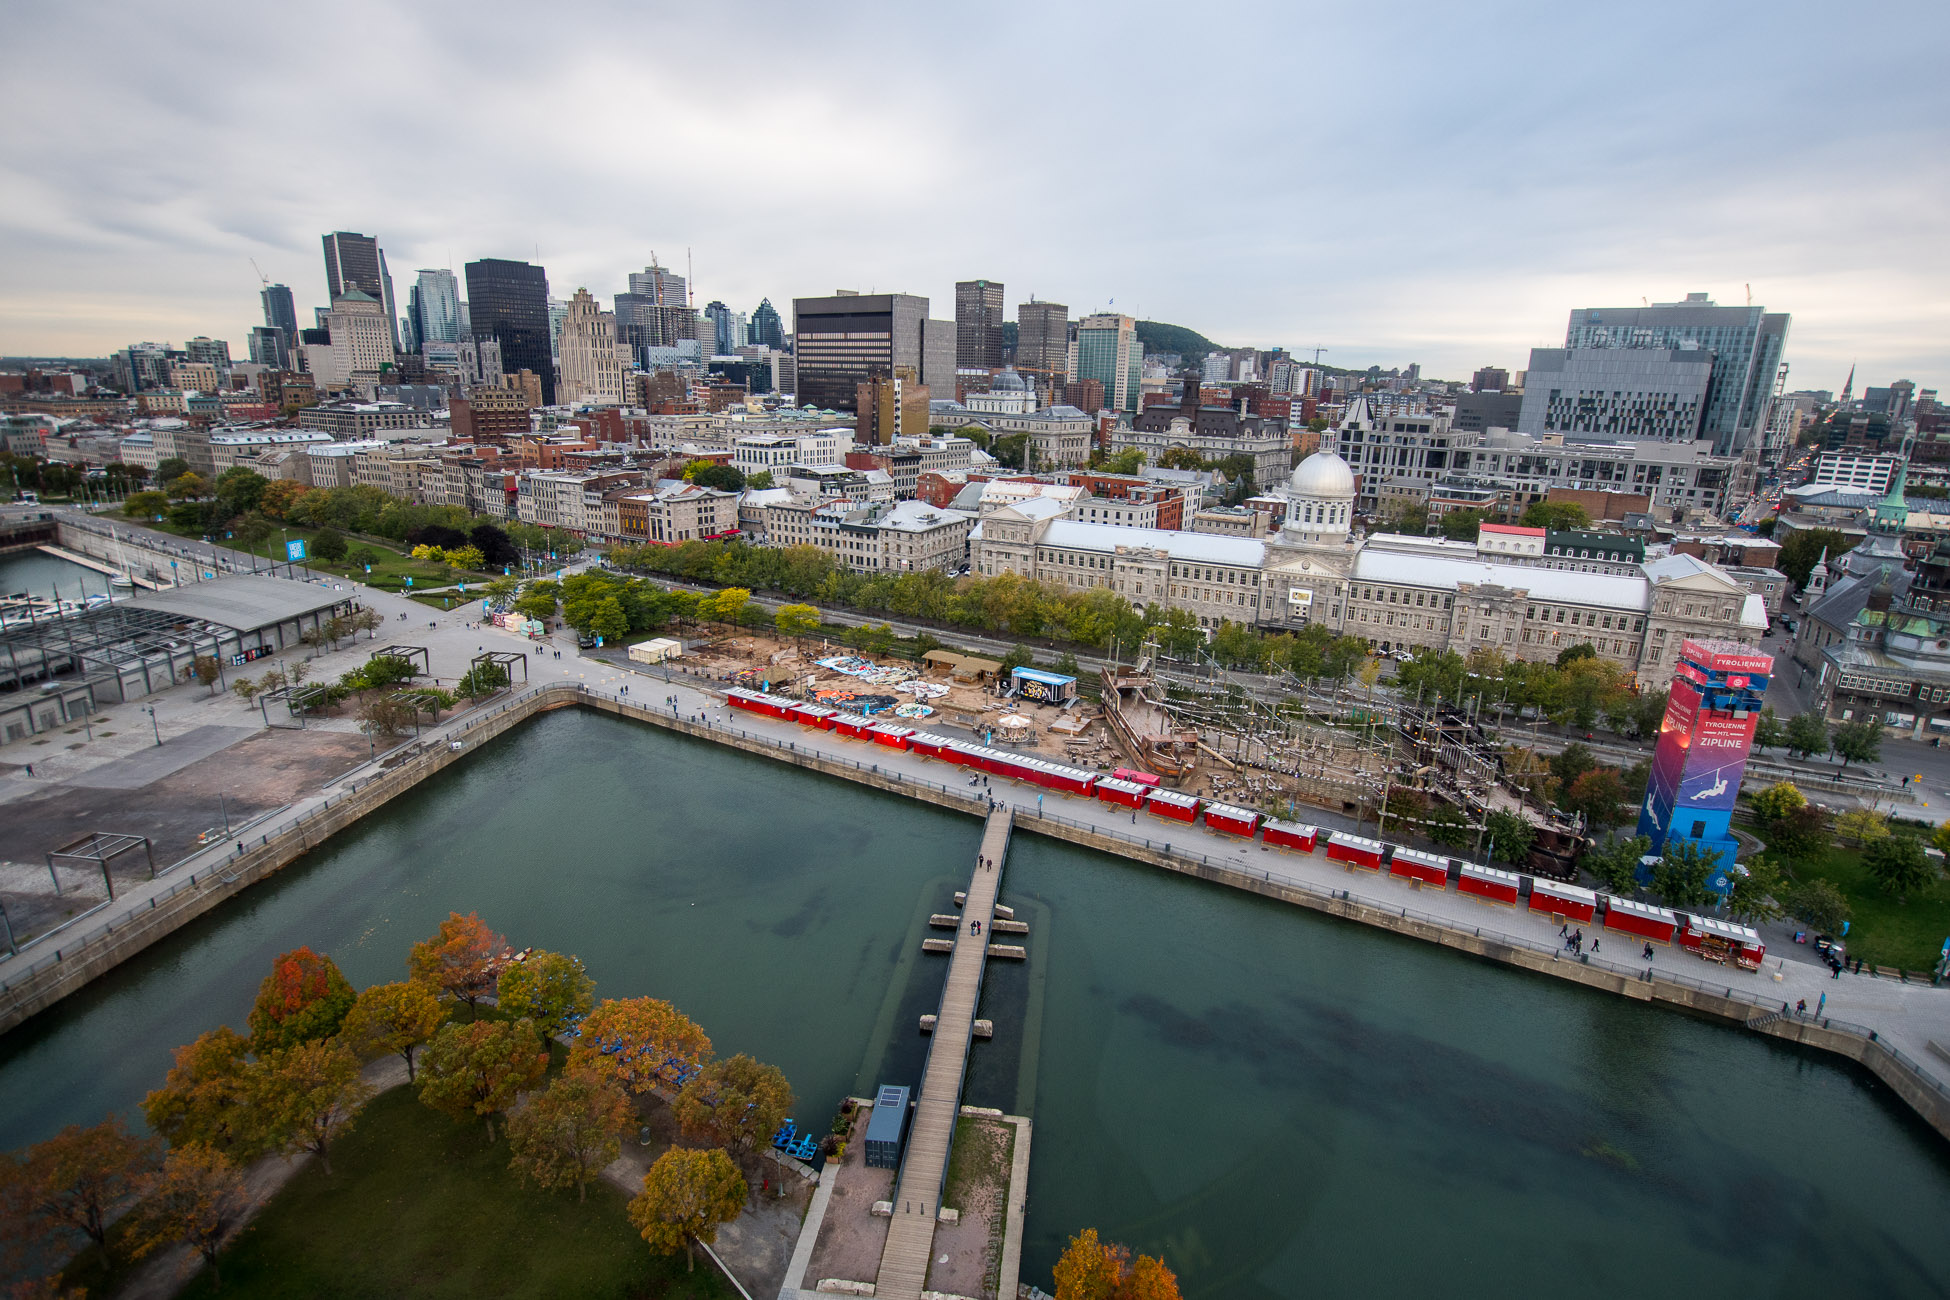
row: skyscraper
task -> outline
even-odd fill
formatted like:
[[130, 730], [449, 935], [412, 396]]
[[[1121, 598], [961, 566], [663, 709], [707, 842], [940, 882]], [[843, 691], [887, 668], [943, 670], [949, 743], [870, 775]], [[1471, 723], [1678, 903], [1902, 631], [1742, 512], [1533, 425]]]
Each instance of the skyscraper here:
[[785, 348], [785, 333], [782, 319], [767, 297], [751, 315], [751, 340], [753, 344], [781, 351]]
[[296, 342], [297, 324], [294, 301], [291, 290], [283, 284], [272, 284], [264, 287], [260, 293], [266, 325], [281, 332], [287, 355]]
[[1102, 384], [1106, 408], [1133, 413], [1138, 408], [1142, 367], [1142, 348], [1137, 339], [1134, 318], [1116, 313], [1099, 313], [1084, 317], [1078, 324], [1075, 372], [1071, 378], [1096, 381]]
[[984, 279], [956, 283], [956, 367], [994, 369], [1002, 366], [1004, 306], [1004, 284]]
[[422, 346], [427, 342], [458, 342], [463, 336], [459, 283], [453, 272], [445, 268], [419, 269], [410, 300], [409, 315], [419, 342]]
[[249, 358], [251, 362], [269, 367], [275, 370], [285, 370], [290, 368], [290, 349], [283, 331], [272, 325], [252, 327], [248, 339]]
[[393, 289], [384, 254], [377, 244], [376, 238], [357, 233], [340, 231], [322, 236], [328, 287], [328, 298], [335, 300], [352, 288], [359, 289], [380, 303], [396, 348], [398, 344], [398, 314], [395, 307]]
[[524, 262], [501, 259], [485, 259], [467, 263], [464, 269], [473, 337], [497, 341], [505, 374], [527, 369], [539, 377], [544, 405], [555, 404], [555, 375], [550, 342], [547, 275], [544, 268]]
[[1067, 305], [1033, 300], [1018, 305], [1018, 330], [1016, 365], [1018, 371], [1035, 373], [1045, 378], [1063, 377], [1067, 369], [1068, 335]]
[[601, 311], [599, 302], [584, 288], [579, 288], [566, 305], [559, 332], [560, 374], [558, 388], [563, 402], [620, 405], [624, 399], [625, 377], [629, 373], [631, 349], [618, 341], [614, 315]]
[[926, 297], [901, 294], [864, 295], [841, 290], [831, 297], [794, 299], [797, 397], [800, 403], [838, 410], [854, 410], [859, 385], [876, 376], [892, 376], [896, 366], [909, 367], [926, 382], [923, 335], [929, 303]]
[[1568, 349], [1624, 348], [1703, 352], [1712, 354], [1713, 364], [1699, 437], [1713, 439], [1715, 454], [1736, 455], [1744, 451], [1766, 428], [1772, 394], [1791, 319], [1788, 313], [1768, 313], [1762, 306], [1720, 307], [1702, 293], [1689, 293], [1683, 302], [1657, 304], [1637, 309], [1577, 309], [1571, 313], [1564, 346]]
[[628, 273], [629, 293], [648, 295], [661, 306], [688, 306], [687, 289], [684, 277], [658, 265], [653, 257], [652, 263], [641, 272]]

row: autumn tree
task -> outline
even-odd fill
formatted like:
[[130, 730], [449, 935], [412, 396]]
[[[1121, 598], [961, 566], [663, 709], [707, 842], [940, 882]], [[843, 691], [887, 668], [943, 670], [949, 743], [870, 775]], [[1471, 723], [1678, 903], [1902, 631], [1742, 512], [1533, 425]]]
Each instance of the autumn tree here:
[[424, 1103], [460, 1121], [476, 1115], [486, 1120], [489, 1140], [494, 1138], [493, 1118], [510, 1106], [518, 1095], [544, 1077], [549, 1061], [548, 1051], [538, 1046], [533, 1022], [476, 1021], [463, 1024], [451, 1023], [441, 1029], [426, 1048], [422, 1058], [420, 1097]]
[[816, 607], [805, 604], [788, 604], [778, 607], [774, 615], [776, 630], [782, 635], [800, 639], [817, 631], [819, 626], [819, 612]]
[[242, 1220], [249, 1202], [241, 1170], [219, 1150], [194, 1142], [171, 1148], [160, 1172], [148, 1184], [147, 1193], [132, 1217], [132, 1255], [139, 1258], [167, 1246], [183, 1242], [197, 1251], [212, 1270], [213, 1280], [220, 1286], [219, 1251], [225, 1237]]
[[473, 1007], [494, 985], [490, 964], [506, 943], [473, 912], [462, 915], [454, 911], [439, 927], [436, 936], [412, 945], [407, 964], [410, 976]]
[[161, 1144], [154, 1139], [136, 1137], [113, 1115], [92, 1128], [70, 1125], [52, 1137], [15, 1154], [0, 1156], [0, 1219], [32, 1239], [44, 1243], [66, 1230], [77, 1230], [105, 1248], [108, 1214], [132, 1196], [159, 1163]]
[[1601, 830], [1618, 823], [1625, 798], [1624, 787], [1616, 768], [1599, 767], [1580, 775], [1558, 801], [1566, 811], [1583, 815], [1590, 830]]
[[395, 1053], [405, 1061], [410, 1083], [415, 1079], [415, 1056], [418, 1048], [428, 1040], [446, 1019], [447, 1011], [429, 985], [412, 980], [371, 986], [359, 993], [342, 1026], [340, 1035], [358, 1051], [369, 1054]]
[[250, 1048], [260, 1056], [300, 1043], [335, 1036], [357, 996], [332, 959], [303, 946], [275, 958], [271, 974], [263, 981], [248, 1020], [251, 1031]]
[[252, 1103], [275, 1149], [286, 1152], [308, 1151], [319, 1158], [327, 1174], [332, 1172], [331, 1144], [352, 1125], [352, 1119], [377, 1091], [359, 1075], [359, 1059], [345, 1043], [335, 1040], [306, 1042], [275, 1052], [252, 1067], [248, 1079]]
[[568, 1071], [510, 1116], [507, 1125], [513, 1155], [510, 1167], [545, 1188], [577, 1187], [579, 1201], [586, 1201], [586, 1186], [621, 1153], [621, 1137], [635, 1120], [635, 1112], [621, 1088], [586, 1071]]
[[1101, 1241], [1094, 1229], [1086, 1229], [1071, 1240], [1055, 1268], [1056, 1300], [1179, 1300], [1180, 1293], [1175, 1276], [1161, 1258], [1141, 1255], [1133, 1259], [1125, 1246]]
[[578, 957], [536, 950], [520, 961], [511, 962], [502, 970], [497, 987], [497, 1004], [506, 1013], [534, 1021], [545, 1038], [559, 1036], [581, 1020], [593, 1004], [593, 982]]
[[175, 1147], [194, 1143], [243, 1160], [255, 1156], [264, 1144], [264, 1134], [250, 1103], [248, 1080], [248, 1041], [227, 1027], [220, 1027], [177, 1049], [163, 1087], [148, 1094], [141, 1105], [149, 1125]]
[[736, 1154], [745, 1154], [766, 1141], [792, 1112], [795, 1097], [782, 1071], [742, 1054], [707, 1064], [680, 1092], [673, 1107], [674, 1115], [686, 1133], [717, 1144]]
[[682, 1248], [687, 1254], [687, 1272], [695, 1267], [695, 1242], [713, 1243], [718, 1226], [736, 1219], [742, 1211], [749, 1192], [744, 1178], [723, 1149], [702, 1150], [673, 1147], [660, 1156], [643, 1178], [643, 1191], [628, 1203], [629, 1219], [656, 1254], [673, 1255]]
[[581, 1033], [570, 1048], [569, 1068], [586, 1068], [638, 1095], [652, 1090], [671, 1059], [700, 1066], [712, 1058], [712, 1044], [701, 1028], [666, 1001], [644, 997], [620, 1000], [606, 999], [582, 1021]]

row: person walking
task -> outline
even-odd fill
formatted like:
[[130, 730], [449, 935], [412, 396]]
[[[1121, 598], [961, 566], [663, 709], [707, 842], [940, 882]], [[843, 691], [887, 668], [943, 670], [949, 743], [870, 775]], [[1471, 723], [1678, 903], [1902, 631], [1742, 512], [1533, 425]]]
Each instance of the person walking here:
[[1825, 1007], [1826, 995], [1824, 991], [1820, 996], [1815, 1014], [1818, 1019], [1821, 1016]]

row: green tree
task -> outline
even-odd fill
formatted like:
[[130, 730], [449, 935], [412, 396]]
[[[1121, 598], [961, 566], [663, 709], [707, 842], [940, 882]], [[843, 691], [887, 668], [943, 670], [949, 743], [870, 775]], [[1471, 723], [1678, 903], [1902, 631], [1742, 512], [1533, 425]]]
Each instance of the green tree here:
[[778, 607], [774, 614], [775, 626], [780, 635], [799, 640], [818, 631], [821, 615], [816, 607], [806, 604], [786, 604]]
[[251, 1031], [251, 1049], [260, 1056], [301, 1043], [336, 1036], [357, 995], [332, 959], [303, 946], [275, 958], [271, 972], [262, 982], [248, 1021]]
[[1830, 743], [1828, 723], [1820, 711], [1810, 710], [1797, 715], [1788, 722], [1785, 732], [1784, 744], [1791, 754], [1804, 759], [1828, 752]]
[[1538, 502], [1530, 506], [1522, 516], [1522, 526], [1560, 531], [1572, 531], [1588, 528], [1591, 522], [1588, 513], [1580, 506], [1569, 503]]
[[608, 642], [620, 640], [628, 635], [630, 629], [628, 618], [618, 598], [613, 595], [601, 599], [587, 630]]
[[192, 467], [186, 459], [179, 457], [168, 457], [160, 461], [155, 472], [154, 481], [158, 483], [165, 483], [191, 472]]
[[1438, 803], [1429, 811], [1428, 824], [1424, 829], [1429, 839], [1442, 847], [1459, 848], [1468, 843], [1471, 837], [1471, 828], [1463, 812], [1451, 804]]
[[361, 1078], [359, 1062], [350, 1047], [339, 1040], [303, 1042], [271, 1054], [250, 1072], [249, 1081], [254, 1107], [284, 1152], [310, 1152], [319, 1158], [327, 1175], [331, 1175], [329, 1145], [352, 1126], [354, 1116], [377, 1091]]
[[724, 1150], [700, 1150], [672, 1147], [659, 1157], [644, 1177], [642, 1192], [628, 1203], [628, 1218], [656, 1254], [672, 1255], [681, 1249], [687, 1253], [687, 1271], [695, 1270], [695, 1242], [714, 1243], [718, 1226], [738, 1218], [749, 1194], [745, 1180]]
[[123, 513], [130, 518], [150, 519], [168, 510], [169, 499], [165, 493], [158, 491], [143, 491], [130, 494], [123, 503]]
[[1015, 668], [1031, 666], [1034, 662], [1034, 655], [1027, 646], [1017, 643], [1007, 652], [1001, 661], [1001, 676], [1006, 679]]
[[1778, 717], [1772, 706], [1764, 706], [1757, 720], [1753, 745], [1756, 751], [1764, 753], [1767, 748], [1783, 747], [1787, 744], [1788, 734], [1787, 726]]
[[1593, 845], [1580, 860], [1581, 867], [1594, 876], [1608, 892], [1628, 897], [1638, 889], [1637, 874], [1641, 859], [1649, 852], [1650, 842], [1646, 836], [1609, 839]]
[[1857, 808], [1844, 813], [1835, 819], [1834, 829], [1840, 837], [1862, 847], [1889, 837], [1891, 833], [1888, 820], [1885, 816], [1871, 809]]
[[512, 1151], [511, 1168], [543, 1188], [577, 1187], [579, 1201], [586, 1201], [586, 1189], [621, 1152], [621, 1139], [636, 1117], [630, 1103], [620, 1088], [585, 1071], [571, 1071], [558, 1076], [547, 1088], [510, 1115], [507, 1126]]
[[1882, 725], [1870, 717], [1844, 722], [1833, 729], [1830, 742], [1832, 750], [1842, 761], [1837, 773], [1846, 769], [1849, 762], [1873, 762], [1879, 760], [1883, 731]]
[[497, 1004], [505, 1013], [532, 1020], [545, 1037], [558, 1037], [577, 1024], [593, 1005], [594, 984], [578, 957], [535, 949], [524, 959], [507, 963], [500, 975], [497, 990]]
[[1763, 826], [1791, 815], [1796, 810], [1806, 805], [1807, 799], [1790, 781], [1780, 781], [1749, 797], [1750, 801]]
[[1590, 749], [1580, 742], [1573, 742], [1549, 760], [1548, 767], [1558, 783], [1559, 790], [1567, 792], [1581, 776], [1599, 766]]
[[441, 1003], [435, 990], [424, 982], [413, 980], [373, 985], [360, 992], [340, 1029], [340, 1036], [362, 1054], [392, 1053], [400, 1056], [408, 1068], [409, 1084], [416, 1079], [416, 1050], [430, 1039], [447, 1018], [447, 1008]]
[[199, 499], [208, 492], [208, 484], [204, 478], [193, 472], [186, 472], [164, 483], [164, 491], [171, 501], [181, 501]]
[[1560, 669], [1564, 669], [1581, 660], [1598, 658], [1597, 652], [1594, 646], [1586, 641], [1565, 647], [1556, 657], [1556, 666]]
[[427, 1045], [422, 1058], [419, 1086], [422, 1103], [460, 1121], [477, 1115], [486, 1121], [489, 1142], [494, 1141], [493, 1118], [510, 1107], [518, 1095], [538, 1082], [546, 1074], [549, 1052], [539, 1044], [536, 1027], [529, 1021], [480, 1021], [444, 1025]]
[[477, 700], [491, 695], [509, 684], [508, 668], [494, 663], [482, 663], [471, 668], [456, 683], [455, 693], [470, 700]]
[[1478, 534], [1481, 525], [1489, 520], [1488, 512], [1472, 509], [1446, 511], [1440, 522], [1441, 532], [1446, 539], [1457, 541], [1473, 540]]
[[725, 587], [710, 596], [710, 610], [705, 616], [734, 626], [740, 614], [751, 599], [751, 591], [741, 587]]
[[315, 558], [329, 563], [344, 560], [349, 548], [344, 536], [336, 530], [328, 528], [317, 533], [314, 537], [311, 548], [311, 553]]
[[759, 1148], [792, 1112], [795, 1098], [785, 1075], [777, 1068], [742, 1054], [710, 1062], [680, 1091], [672, 1112], [687, 1134], [742, 1155]]
[[1165, 449], [1158, 458], [1158, 463], [1161, 468], [1185, 471], [1198, 471], [1205, 468], [1204, 458], [1194, 449], [1180, 445], [1174, 445]]
[[1560, 799], [1559, 804], [1567, 811], [1584, 816], [1587, 828], [1601, 830], [1616, 824], [1624, 811], [1625, 789], [1616, 768], [1599, 767], [1580, 775]]
[[750, 490], [759, 491], [771, 489], [774, 485], [774, 479], [770, 470], [760, 470], [748, 476], [745, 483], [745, 487]]
[[1733, 867], [1729, 873], [1730, 888], [1727, 901], [1728, 912], [1736, 919], [1752, 925], [1780, 919], [1784, 910], [1779, 898], [1786, 892], [1786, 881], [1778, 866], [1763, 853]]
[[697, 485], [729, 492], [738, 492], [746, 486], [745, 475], [734, 466], [706, 461], [693, 461], [684, 476]]
[[1513, 865], [1524, 865], [1535, 838], [1536, 828], [1529, 820], [1516, 813], [1502, 810], [1493, 810], [1486, 815], [1485, 832], [1495, 858]]
[[1869, 872], [1885, 890], [1897, 896], [1900, 902], [1906, 902], [1906, 895], [1926, 884], [1935, 873], [1919, 839], [1908, 834], [1886, 836], [1869, 844], [1863, 851], [1863, 863]]
[[1850, 917], [1850, 910], [1846, 897], [1830, 882], [1820, 878], [1792, 885], [1782, 901], [1790, 914], [1822, 932], [1836, 933]]
[[1668, 840], [1664, 851], [1652, 872], [1652, 888], [1669, 907], [1695, 907], [1713, 903], [1715, 895], [1706, 885], [1718, 862], [1718, 855], [1691, 841], [1674, 838]]
[[1797, 529], [1781, 545], [1781, 550], [1774, 562], [1774, 567], [1787, 576], [1797, 589], [1806, 586], [1812, 569], [1824, 551], [1832, 557], [1841, 557], [1850, 547], [1842, 532], [1826, 528]]

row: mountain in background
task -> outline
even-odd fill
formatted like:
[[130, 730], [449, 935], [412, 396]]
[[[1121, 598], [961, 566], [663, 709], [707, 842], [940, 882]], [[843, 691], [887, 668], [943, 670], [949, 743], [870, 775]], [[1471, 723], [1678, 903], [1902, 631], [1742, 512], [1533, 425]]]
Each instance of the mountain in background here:
[[1175, 353], [1181, 356], [1186, 367], [1200, 366], [1207, 355], [1221, 348], [1206, 337], [1188, 328], [1161, 322], [1139, 321], [1135, 323], [1137, 335], [1144, 353]]

